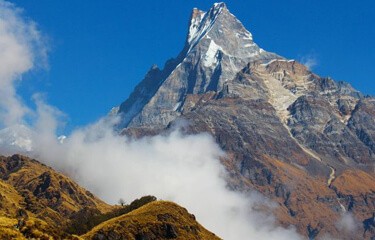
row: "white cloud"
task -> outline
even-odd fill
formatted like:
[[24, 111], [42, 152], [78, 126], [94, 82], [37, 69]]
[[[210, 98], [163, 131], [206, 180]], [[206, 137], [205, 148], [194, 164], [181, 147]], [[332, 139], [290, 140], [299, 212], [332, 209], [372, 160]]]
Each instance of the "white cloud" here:
[[0, 0], [0, 86], [0, 118], [3, 125], [8, 127], [16, 124], [20, 124], [24, 116], [29, 110], [22, 102], [19, 96], [17, 96], [15, 86], [17, 82], [21, 80], [21, 75], [35, 67], [35, 60], [44, 65], [46, 61], [46, 48], [38, 31], [34, 22], [25, 20], [22, 16], [22, 10], [18, 9], [12, 4], [6, 1]]
[[337, 229], [347, 236], [350, 236], [356, 233], [357, 233], [358, 230], [360, 226], [358, 220], [356, 220], [352, 214], [353, 213], [347, 212], [346, 212], [342, 214], [339, 220], [336, 224]]
[[310, 55], [303, 56], [300, 60], [300, 62], [304, 65], [310, 70], [312, 70], [316, 65], [317, 67], [318, 62], [317, 58], [315, 54], [308, 54]]

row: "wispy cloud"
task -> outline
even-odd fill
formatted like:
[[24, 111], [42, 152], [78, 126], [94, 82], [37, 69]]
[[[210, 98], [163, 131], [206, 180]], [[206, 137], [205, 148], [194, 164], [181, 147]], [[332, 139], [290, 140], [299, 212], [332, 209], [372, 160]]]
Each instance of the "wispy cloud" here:
[[309, 70], [313, 70], [314, 67], [318, 65], [318, 59], [316, 54], [310, 53], [310, 54], [303, 56], [300, 58], [300, 62], [308, 68]]
[[359, 228], [360, 228], [360, 225], [358, 220], [356, 220], [352, 213], [348, 212], [346, 212], [342, 214], [339, 220], [339, 221], [336, 222], [336, 227], [346, 236], [352, 236], [353, 238], [355, 237], [355, 233], [357, 233]]
[[22, 17], [22, 10], [16, 7], [12, 4], [6, 1], [0, 0], [0, 86], [0, 116], [3, 125], [8, 126], [21, 123], [24, 116], [29, 110], [22, 102], [21, 98], [17, 95], [15, 87], [16, 83], [22, 79], [20, 76], [30, 70], [38, 64], [45, 65], [46, 63], [47, 49], [45, 44], [43, 43], [41, 35], [37, 29], [34, 22], [26, 20]]

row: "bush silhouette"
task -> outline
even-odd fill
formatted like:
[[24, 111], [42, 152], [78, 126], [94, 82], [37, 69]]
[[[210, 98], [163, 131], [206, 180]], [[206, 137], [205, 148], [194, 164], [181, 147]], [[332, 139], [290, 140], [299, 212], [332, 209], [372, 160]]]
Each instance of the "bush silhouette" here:
[[149, 196], [144, 196], [131, 202], [129, 205], [124, 204], [119, 208], [117, 208], [110, 212], [102, 214], [98, 210], [89, 208], [85, 208], [81, 210], [74, 214], [71, 218], [71, 222], [67, 229], [67, 233], [81, 235], [86, 233], [99, 224], [108, 220], [128, 213], [158, 199], [154, 196], [148, 195]]

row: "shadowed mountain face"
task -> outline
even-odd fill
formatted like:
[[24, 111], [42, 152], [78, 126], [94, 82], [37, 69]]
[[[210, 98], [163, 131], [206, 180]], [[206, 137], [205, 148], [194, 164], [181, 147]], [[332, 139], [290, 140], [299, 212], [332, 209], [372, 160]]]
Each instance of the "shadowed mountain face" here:
[[365, 97], [346, 83], [318, 76], [299, 63], [265, 51], [253, 42], [252, 36], [230, 12], [223, 3], [218, 3], [207, 12], [193, 9], [185, 47], [178, 58], [168, 61], [163, 71], [153, 67], [127, 100], [119, 108], [118, 113], [123, 120], [119, 126], [123, 134], [138, 137], [160, 133], [183, 120], [189, 123], [184, 130], [188, 133], [209, 132], [228, 155], [221, 160], [230, 174], [227, 185], [240, 191], [257, 190], [280, 204], [275, 213], [280, 223], [285, 226], [292, 224], [296, 226], [301, 234], [313, 238], [328, 235], [342, 239], [369, 238], [374, 235], [374, 229], [367, 230], [360, 224], [347, 233], [339, 223], [343, 215], [351, 214], [358, 223], [370, 219], [375, 209], [375, 186], [374, 182], [375, 146], [375, 98]]

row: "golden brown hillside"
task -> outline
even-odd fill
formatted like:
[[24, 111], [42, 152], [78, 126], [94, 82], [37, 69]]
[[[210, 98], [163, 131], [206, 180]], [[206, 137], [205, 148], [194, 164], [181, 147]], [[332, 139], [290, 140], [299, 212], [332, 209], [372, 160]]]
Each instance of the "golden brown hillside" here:
[[187, 210], [171, 202], [155, 202], [156, 198], [152, 196], [147, 196], [134, 200], [131, 204], [122, 206], [111, 206], [105, 203], [64, 175], [37, 161], [20, 155], [14, 155], [10, 157], [0, 156], [0, 239], [82, 239], [77, 236], [85, 233], [92, 229], [89, 233], [83, 236], [83, 239], [112, 239], [116, 236], [122, 239], [166, 239], [172, 237], [176, 239], [220, 239], [197, 223], [193, 214], [189, 214]]
[[191, 214], [185, 209], [174, 203], [165, 201], [156, 201], [145, 205], [142, 207], [129, 213], [100, 224], [88, 233], [82, 236], [85, 239], [129, 239], [140, 240], [138, 239], [161, 240], [166, 239], [195, 240], [202, 239], [207, 240], [220, 238], [207, 230], [196, 221], [195, 216]]
[[110, 211], [112, 207], [97, 198], [91, 193], [84, 189], [67, 177], [57, 172], [51, 168], [35, 160], [19, 155], [14, 155], [10, 157], [0, 157], [0, 175], [2, 180], [6, 183], [14, 187], [22, 197], [25, 209], [37, 215], [42, 218], [49, 219], [60, 225], [75, 212], [88, 207], [97, 209], [102, 212]]
[[1, 239], [9, 239], [22, 236], [31, 237], [41, 237], [44, 233], [55, 238], [67, 237], [66, 229], [72, 219], [78, 213], [88, 209], [102, 213], [110, 211], [113, 207], [100, 200], [67, 177], [44, 165], [35, 160], [19, 155], [14, 155], [10, 157], [0, 157], [0, 235]]

